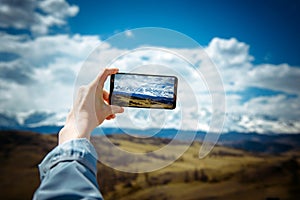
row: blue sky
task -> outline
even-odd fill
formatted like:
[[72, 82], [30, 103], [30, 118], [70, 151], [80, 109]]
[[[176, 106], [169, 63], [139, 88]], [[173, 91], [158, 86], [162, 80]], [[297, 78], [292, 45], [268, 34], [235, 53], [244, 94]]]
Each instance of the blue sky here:
[[[300, 40], [299, 36], [300, 22], [300, 1], [272, 0], [263, 1], [213, 0], [207, 1], [135, 0], [124, 1], [80, 0], [0, 0], [0, 119], [0, 126], [11, 124], [9, 120], [13, 120], [20, 125], [26, 125], [30, 117], [35, 119], [35, 126], [54, 124], [63, 124], [68, 110], [72, 104], [74, 82], [83, 62], [100, 43], [108, 45], [104, 52], [108, 55], [118, 55], [124, 50], [120, 47], [113, 48], [104, 40], [117, 33], [136, 28], [145, 27], [160, 27], [172, 29], [187, 35], [197, 41], [204, 49], [217, 66], [223, 81], [227, 96], [227, 122], [224, 131], [232, 131], [270, 133], [300, 133]], [[199, 115], [201, 119], [198, 128], [202, 130], [207, 130], [211, 113], [206, 97], [199, 93], [199, 98], [204, 99]], [[196, 61], [201, 61], [201, 56], [192, 49], [181, 50], [178, 46], [177, 51]], [[144, 59], [137, 54], [131, 58], [130, 63], [141, 63]], [[170, 117], [170, 128], [176, 123], [177, 117]], [[157, 58], [156, 54], [150, 53], [149, 60]], [[193, 112], [195, 108], [190, 109], [190, 118], [194, 117]]]
[[250, 52], [255, 58], [254, 62], [259, 63], [266, 62], [274, 64], [288, 63], [295, 66], [300, 66], [300, 57], [297, 52], [300, 52], [300, 40], [299, 36], [300, 28], [300, 1], [271, 0], [263, 1], [247, 0], [243, 1], [235, 0], [229, 0], [223, 1], [219, 0], [201, 1], [190, 0], [184, 1], [176, 1], [168, 0], [160, 1], [156, 0], [152, 1], [138, 0], [120, 1], [83, 1], [73, 0], [69, 3], [78, 5], [81, 9], [76, 17], [69, 19], [70, 30], [72, 33], [91, 34], [99, 34], [104, 39], [118, 32], [130, 29], [149, 26], [170, 28], [186, 34], [196, 40], [202, 45], [207, 45], [214, 37], [227, 38], [235, 37], [239, 40], [251, 45]]

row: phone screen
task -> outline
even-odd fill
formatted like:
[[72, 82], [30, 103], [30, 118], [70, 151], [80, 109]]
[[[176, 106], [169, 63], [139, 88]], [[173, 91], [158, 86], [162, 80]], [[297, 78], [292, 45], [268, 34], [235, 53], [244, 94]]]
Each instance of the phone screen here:
[[109, 100], [111, 105], [118, 105], [124, 107], [152, 108], [161, 109], [173, 109], [176, 107], [177, 85], [178, 81], [177, 77], [173, 76], [152, 75], [144, 74], [122, 73], [118, 73], [111, 76], [110, 83], [110, 96]]

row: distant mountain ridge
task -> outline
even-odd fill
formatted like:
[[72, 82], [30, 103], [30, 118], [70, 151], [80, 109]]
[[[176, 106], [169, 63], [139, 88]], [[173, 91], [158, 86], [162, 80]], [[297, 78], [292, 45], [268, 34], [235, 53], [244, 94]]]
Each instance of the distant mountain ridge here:
[[170, 98], [162, 96], [155, 96], [143, 94], [135, 93], [118, 92], [114, 92], [115, 95], [120, 95], [125, 96], [129, 98], [134, 97], [132, 98], [145, 99], [149, 99], [159, 102], [168, 104], [169, 103], [173, 101], [173, 98]]
[[[248, 133], [232, 132], [227, 133], [220, 134], [217, 144], [218, 145], [240, 149], [255, 153], [259, 153], [278, 154], [286, 152], [294, 149], [296, 150], [300, 150], [300, 134], [268, 134]], [[136, 135], [152, 135], [152, 133], [156, 133], [153, 137], [173, 139], [179, 130], [175, 129], [161, 129], [163, 130], [155, 129], [138, 130], [134, 129], [125, 129], [128, 133]], [[102, 128], [102, 132], [107, 135], [112, 134], [125, 134], [124, 130], [117, 128]], [[196, 131], [195, 140], [203, 142], [207, 132], [200, 131]], [[190, 131], [180, 130], [180, 134], [188, 134], [195, 133], [195, 131]], [[97, 130], [94, 131], [97, 133]]]
[[[252, 132], [262, 134], [300, 134], [300, 121], [294, 120], [289, 120], [287, 121], [282, 119], [271, 117], [267, 115], [252, 116], [246, 114], [242, 115], [226, 114], [226, 122], [223, 128], [223, 132], [227, 133], [231, 132], [248, 133]], [[60, 127], [64, 125], [66, 118], [67, 114], [69, 110], [51, 111], [53, 110], [35, 110], [20, 112], [11, 112], [2, 110], [0, 113], [0, 129], [18, 129], [37, 128], [45, 126], [56, 126]], [[204, 127], [204, 130], [209, 125], [212, 115], [211, 111], [205, 108], [201, 108], [199, 112], [202, 114], [194, 117], [199, 117], [200, 127]], [[166, 127], [173, 127], [177, 125], [174, 121], [179, 120], [178, 118], [179, 114], [174, 116], [170, 116], [170, 120], [166, 120]], [[135, 115], [136, 120], [144, 120], [148, 117], [146, 112], [140, 112], [139, 111], [140, 115]], [[186, 129], [194, 129], [194, 127], [186, 127]], [[153, 128], [158, 126], [154, 124]]]
[[[300, 149], [300, 134], [293, 132], [291, 134], [287, 133], [275, 133], [271, 132], [262, 134], [254, 132], [244, 133], [246, 132], [232, 131], [228, 131], [228, 132], [221, 134], [217, 144], [220, 145], [246, 150], [252, 152], [276, 154], [286, 152], [295, 149]], [[54, 134], [59, 132], [65, 120], [63, 114], [58, 115], [50, 112], [32, 112], [25, 115], [17, 116], [4, 113], [0, 113], [0, 130], [24, 130], [36, 132], [44, 134]], [[144, 130], [132, 129], [126, 129], [126, 132], [135, 135], [145, 136], [154, 134], [154, 137], [172, 139], [177, 134], [178, 130], [176, 129], [157, 129], [153, 128]], [[95, 129], [94, 134], [125, 134], [124, 129], [116, 128], [103, 127]], [[206, 132], [202, 131], [197, 131], [195, 138], [198, 141], [203, 141], [205, 136]], [[182, 135], [192, 133], [192, 131], [181, 130]], [[184, 137], [180, 138], [184, 140]]]
[[[278, 154], [293, 150], [300, 150], [300, 134], [264, 134], [250, 133], [229, 132], [220, 135], [217, 145], [235, 148], [245, 150], [249, 152], [257, 153]], [[133, 129], [127, 129], [125, 130], [118, 128], [101, 127], [103, 128], [96, 128], [93, 133], [95, 135], [101, 135], [127, 134], [144, 137], [148, 135], [153, 135], [153, 137], [160, 138], [173, 139], [180, 130], [175, 129], [147, 129], [143, 130]], [[23, 127], [19, 126], [14, 128], [8, 127], [0, 127], [0, 130], [24, 130], [36, 132], [43, 134], [54, 134], [58, 133], [62, 126], [51, 126], [29, 127]], [[206, 134], [206, 132], [200, 131], [188, 131], [182, 130], [180, 131], [181, 137], [179, 138], [184, 139], [184, 134], [188, 134], [195, 133], [195, 140], [203, 142]]]

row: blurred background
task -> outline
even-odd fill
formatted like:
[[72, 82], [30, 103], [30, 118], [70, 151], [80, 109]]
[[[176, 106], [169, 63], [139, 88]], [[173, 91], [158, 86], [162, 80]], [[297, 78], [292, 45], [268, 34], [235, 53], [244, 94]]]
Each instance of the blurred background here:
[[[186, 153], [172, 165], [156, 172], [137, 174], [124, 173], [114, 170], [99, 163], [98, 178], [100, 189], [106, 199], [272, 199], [299, 199], [300, 111], [300, 40], [299, 35], [300, 25], [300, 2], [291, 0], [240, 1], [236, 0], [187, 1], [155, 1], [146, 0], [111, 1], [93, 0], [89, 1], [71, 0], [0, 0], [0, 142], [0, 199], [30, 199], [39, 182], [37, 165], [46, 154], [56, 145], [56, 134], [63, 125], [68, 111], [72, 105], [74, 82], [82, 64], [91, 52], [108, 38], [125, 30], [128, 38], [135, 37], [131, 29], [143, 27], [162, 27], [178, 31], [192, 38], [202, 46], [218, 68], [224, 84], [226, 96], [226, 120], [222, 134], [216, 147], [205, 159], [199, 160], [198, 153], [203, 137], [208, 129], [209, 122], [205, 121], [197, 127], [197, 139]], [[109, 123], [103, 124], [115, 144], [134, 152], [146, 152], [151, 151], [168, 142], [167, 136], [178, 127], [171, 122], [160, 136], [148, 140], [134, 139], [122, 134], [118, 128]], [[201, 108], [202, 116], [209, 118], [211, 114], [210, 106]], [[184, 49], [187, 56], [196, 57], [192, 49]], [[108, 44], [107, 50], [112, 50]], [[116, 51], [123, 49], [112, 49]]]

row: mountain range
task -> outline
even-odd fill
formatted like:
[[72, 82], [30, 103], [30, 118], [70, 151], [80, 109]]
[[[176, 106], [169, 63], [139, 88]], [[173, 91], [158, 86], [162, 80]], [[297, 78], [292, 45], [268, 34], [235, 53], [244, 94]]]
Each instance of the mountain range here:
[[173, 98], [174, 90], [175, 89], [171, 86], [161, 86], [159, 85], [155, 87], [152, 87], [155, 85], [150, 85], [152, 86], [146, 86], [137, 88], [133, 87], [123, 86], [124, 87], [118, 86], [116, 86], [114, 92], [121, 92], [126, 94], [135, 95], [145, 95], [153, 97], [158, 97]]
[[[258, 153], [277, 154], [286, 152], [292, 150], [300, 150], [300, 134], [276, 134], [272, 133], [268, 134], [261, 134], [254, 132], [243, 133], [236, 131], [230, 131], [220, 135], [217, 145], [220, 145], [245, 150], [249, 152]], [[59, 132], [63, 125], [64, 119], [57, 117], [54, 113], [40, 112], [34, 112], [22, 118], [16, 118], [14, 115], [0, 114], [0, 130], [24, 130], [36, 132], [43, 134], [54, 134]], [[178, 133], [177, 129], [168, 128], [164, 129], [147, 129], [143, 130], [114, 128], [110, 127], [99, 127], [95, 129], [93, 134], [104, 134], [108, 135], [117, 134], [124, 134], [128, 133], [142, 136], [155, 134], [154, 137], [172, 139]], [[195, 140], [199, 141], [203, 141], [206, 134], [205, 130], [196, 132]], [[54, 122], [61, 121], [61, 124], [53, 123], [44, 123], [48, 119]], [[187, 130], [185, 131], [181, 130], [181, 134], [191, 134], [192, 132]]]

